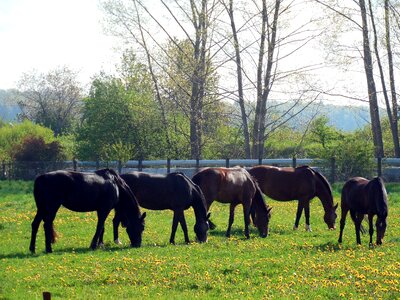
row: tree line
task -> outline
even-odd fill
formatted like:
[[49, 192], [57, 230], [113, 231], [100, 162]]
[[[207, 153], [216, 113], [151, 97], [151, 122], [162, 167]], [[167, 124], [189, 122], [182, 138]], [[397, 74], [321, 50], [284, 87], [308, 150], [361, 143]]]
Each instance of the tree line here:
[[[128, 47], [122, 54], [116, 74], [98, 73], [92, 80], [89, 91], [85, 93], [76, 79], [76, 74], [65, 66], [44, 74], [30, 72], [23, 75], [14, 96], [21, 109], [21, 120], [27, 119], [51, 129], [57, 139], [62, 140], [68, 153], [84, 159], [118, 160], [168, 158], [252, 158], [286, 156], [321, 157], [347, 155], [346, 151], [372, 156], [399, 156], [397, 94], [394, 83], [398, 72], [398, 53], [394, 50], [399, 41], [399, 1], [268, 0], [254, 1], [215, 0], [181, 1], [177, 0], [141, 1], [108, 0], [101, 2], [105, 18], [105, 25], [109, 32], [120, 37]], [[327, 98], [352, 100], [368, 103], [370, 110], [370, 126], [353, 133], [344, 133], [328, 125], [328, 120], [315, 111], [306, 119], [302, 113]], [[332, 78], [341, 73], [346, 74], [343, 86]], [[353, 74], [363, 72], [366, 79], [361, 84]], [[386, 108], [387, 116], [379, 115], [379, 102]]]

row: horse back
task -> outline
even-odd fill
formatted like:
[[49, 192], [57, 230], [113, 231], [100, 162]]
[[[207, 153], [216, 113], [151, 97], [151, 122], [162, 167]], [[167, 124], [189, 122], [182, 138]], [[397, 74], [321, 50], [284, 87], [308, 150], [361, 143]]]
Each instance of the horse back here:
[[190, 202], [190, 187], [187, 181], [181, 173], [157, 174], [153, 174], [142, 172], [129, 172], [131, 173], [122, 174], [121, 176], [126, 182], [132, 190], [136, 197], [141, 207], [153, 210], [162, 210], [169, 209], [173, 210], [178, 209], [188, 209]]
[[314, 172], [310, 168], [305, 166], [296, 168], [286, 167], [281, 168], [272, 166], [260, 165], [261, 166], [256, 166], [250, 169], [249, 172], [257, 181], [263, 193], [274, 200], [287, 201], [305, 198], [312, 198], [316, 196], [316, 182]]
[[237, 202], [240, 203], [245, 198], [252, 198], [255, 192], [254, 184], [251, 179], [246, 170], [242, 168], [237, 167], [233, 168], [207, 168], [196, 173], [192, 179], [195, 184], [199, 185], [202, 190], [204, 195], [208, 202], [215, 200], [225, 203]]
[[95, 211], [102, 207], [112, 208], [116, 204], [118, 196], [117, 187], [110, 182], [95, 174], [91, 173], [87, 173], [73, 172], [60, 170], [39, 175], [35, 180], [34, 185], [34, 196], [38, 208], [43, 207], [58, 207], [62, 205], [67, 208], [74, 211], [81, 212]]
[[367, 214], [369, 206], [368, 194], [368, 190], [366, 188], [369, 182], [369, 180], [365, 178], [359, 177], [353, 177], [347, 181], [344, 185], [342, 189], [341, 198], [341, 204], [342, 210], [345, 209], [356, 211], [363, 214]]

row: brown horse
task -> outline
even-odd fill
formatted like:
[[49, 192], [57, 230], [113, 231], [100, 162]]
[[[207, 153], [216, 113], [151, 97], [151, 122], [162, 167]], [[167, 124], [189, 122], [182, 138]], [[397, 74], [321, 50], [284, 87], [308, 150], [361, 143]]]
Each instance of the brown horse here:
[[261, 165], [250, 168], [249, 172], [257, 181], [263, 193], [267, 196], [275, 200], [282, 201], [298, 200], [298, 205], [294, 229], [298, 228], [299, 222], [303, 208], [305, 212], [306, 224], [306, 230], [311, 232], [310, 221], [310, 202], [315, 196], [320, 199], [325, 211], [324, 220], [329, 229], [335, 229], [336, 211], [338, 204], [334, 205], [332, 191], [330, 185], [324, 176], [307, 166], [294, 168], [288, 167], [280, 168], [272, 166]]
[[245, 237], [249, 238], [250, 213], [253, 209], [253, 222], [258, 229], [261, 237], [266, 237], [268, 234], [268, 226], [271, 208], [266, 205], [258, 185], [244, 168], [238, 167], [233, 168], [205, 168], [194, 175], [192, 179], [194, 183], [201, 187], [206, 200], [208, 210], [214, 200], [223, 203], [230, 203], [230, 212], [228, 228], [225, 235], [229, 238], [234, 218], [234, 209], [239, 204], [243, 205], [245, 229]]
[[369, 225], [370, 245], [372, 245], [373, 227], [373, 219], [374, 215], [377, 215], [376, 227], [377, 231], [377, 238], [376, 243], [380, 245], [385, 234], [386, 226], [387, 226], [386, 219], [388, 214], [387, 193], [382, 179], [378, 177], [370, 180], [360, 177], [354, 177], [347, 181], [343, 187], [341, 198], [341, 208], [340, 233], [338, 242], [342, 244], [342, 237], [346, 216], [349, 210], [355, 225], [357, 244], [361, 244], [360, 231], [362, 229], [361, 225], [364, 215], [368, 214]]

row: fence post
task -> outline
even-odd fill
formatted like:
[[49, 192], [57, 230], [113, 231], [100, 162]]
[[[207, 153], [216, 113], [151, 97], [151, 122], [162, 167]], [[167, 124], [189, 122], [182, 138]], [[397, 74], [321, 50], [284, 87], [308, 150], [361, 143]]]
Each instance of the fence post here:
[[143, 167], [142, 163], [143, 164], [142, 158], [140, 158], [138, 162], [138, 170], [141, 171], [142, 171]]
[[118, 160], [118, 173], [121, 174], [122, 172], [122, 164], [121, 160]]
[[2, 161], [2, 171], [0, 179], [1, 178], [7, 179], [6, 178], [6, 166], [5, 161]]
[[335, 183], [336, 168], [336, 164], [335, 157], [332, 157], [331, 160], [331, 171], [330, 178], [331, 184]]
[[76, 171], [77, 171], [77, 162], [76, 158], [73, 158], [73, 162], [72, 160], [73, 164], [73, 170]]
[[262, 157], [259, 157], [258, 160], [258, 164], [261, 165], [262, 165]]
[[378, 177], [381, 177], [382, 175], [382, 157], [378, 157], [377, 160], [377, 171]]
[[171, 160], [169, 157], [167, 160], [167, 174], [171, 173], [170, 172], [171, 166]]
[[226, 168], [229, 168], [230, 165], [229, 158], [226, 158]]
[[99, 170], [100, 166], [100, 164], [99, 160], [96, 160], [96, 170]]
[[199, 169], [199, 158], [196, 158], [196, 173]]
[[296, 168], [297, 165], [297, 161], [296, 156], [293, 156], [292, 161], [292, 167], [295, 168]]

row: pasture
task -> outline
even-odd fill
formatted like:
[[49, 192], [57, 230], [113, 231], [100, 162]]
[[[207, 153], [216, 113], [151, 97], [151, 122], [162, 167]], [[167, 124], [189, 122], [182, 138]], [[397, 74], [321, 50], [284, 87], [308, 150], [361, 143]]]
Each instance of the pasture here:
[[[123, 246], [117, 246], [112, 241], [112, 212], [106, 221], [104, 238], [105, 248], [93, 251], [88, 248], [94, 232], [97, 218], [95, 213], [77, 213], [61, 208], [54, 222], [59, 239], [53, 246], [53, 254], [45, 254], [43, 225], [39, 229], [35, 256], [29, 252], [31, 225], [36, 209], [32, 193], [32, 182], [0, 181], [0, 299], [41, 299], [43, 290], [51, 292], [53, 299], [86, 299], [135, 298], [180, 299], [184, 298], [277, 299], [315, 298], [320, 299], [352, 299], [369, 298], [400, 299], [400, 184], [386, 184], [389, 195], [389, 209], [388, 226], [383, 245], [370, 249], [368, 245], [368, 233], [362, 236], [362, 245], [357, 247], [354, 226], [348, 215], [342, 246], [337, 243], [339, 230], [329, 231], [322, 218], [323, 210], [320, 200], [314, 199], [311, 204], [311, 220], [312, 232], [305, 232], [303, 215], [297, 232], [293, 230], [297, 202], [279, 202], [267, 199], [267, 203], [273, 207], [269, 236], [265, 239], [258, 237], [258, 231], [252, 225], [249, 240], [244, 239], [243, 228], [243, 217], [241, 206], [237, 207], [231, 237], [227, 240], [225, 233], [228, 221], [229, 206], [214, 202], [211, 207], [212, 220], [217, 224], [217, 228], [209, 233], [208, 242], [204, 244], [192, 243], [186, 246], [180, 226], [176, 234], [176, 246], [168, 244], [173, 215], [171, 211], [147, 211], [146, 224], [141, 248], [129, 248], [127, 232], [119, 230]], [[195, 221], [193, 210], [189, 209], [186, 213], [190, 239], [194, 240], [193, 226]], [[340, 202], [339, 192], [342, 185], [335, 185], [335, 202]], [[340, 219], [340, 208], [338, 208], [337, 227]]]

